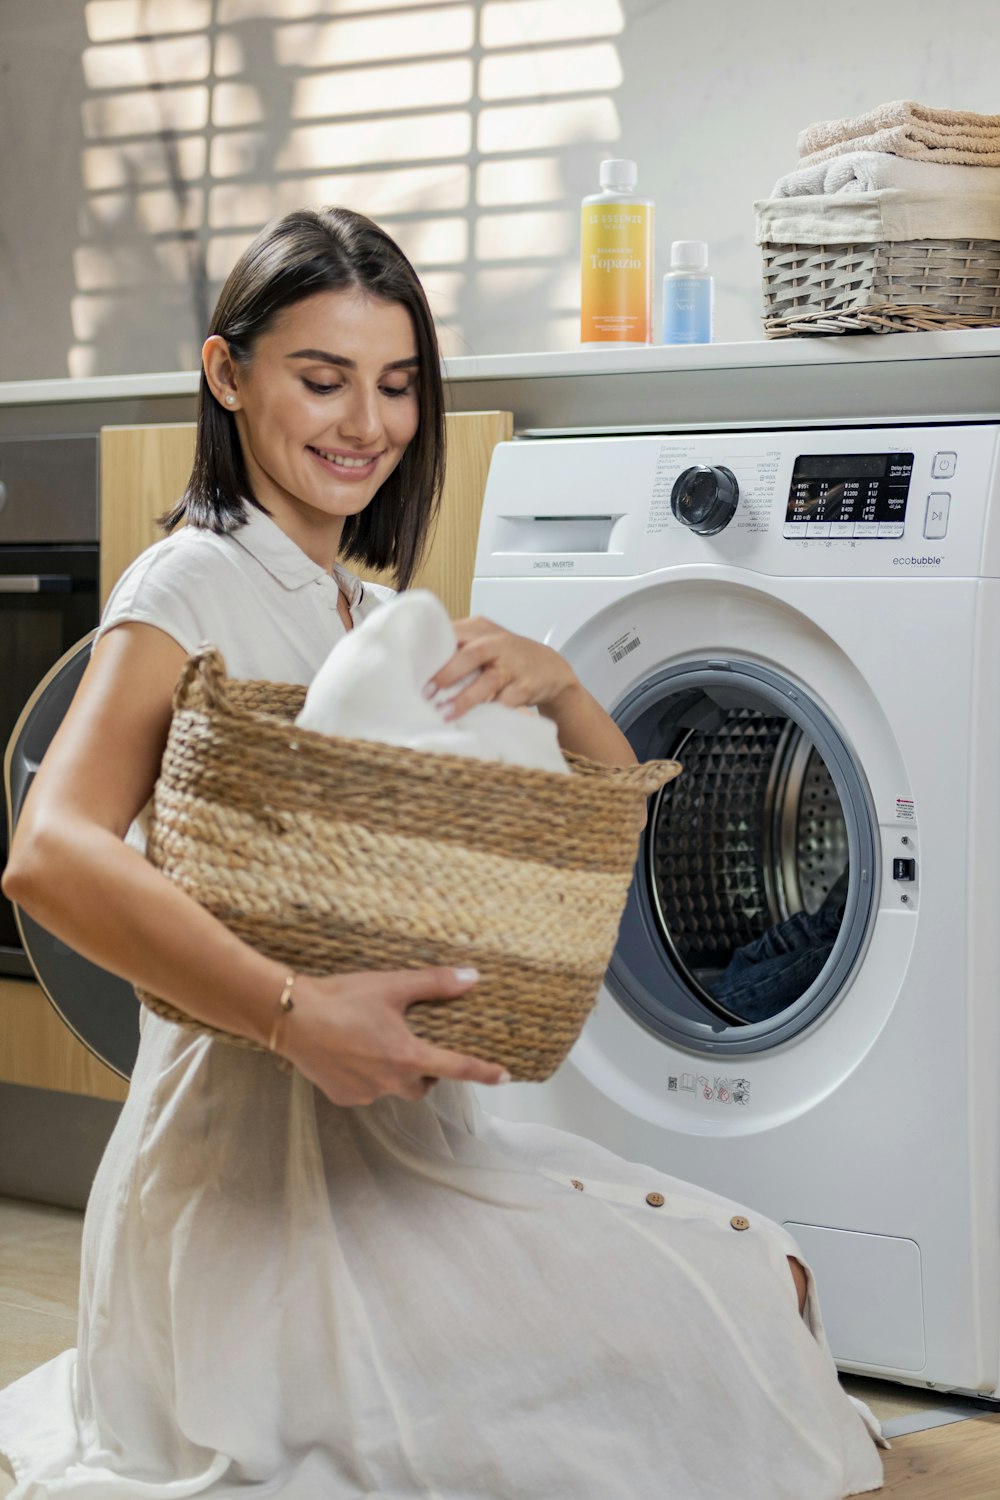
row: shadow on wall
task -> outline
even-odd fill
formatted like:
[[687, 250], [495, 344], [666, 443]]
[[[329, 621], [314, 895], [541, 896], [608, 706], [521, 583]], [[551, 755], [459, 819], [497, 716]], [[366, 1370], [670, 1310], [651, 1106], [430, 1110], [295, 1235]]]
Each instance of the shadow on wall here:
[[615, 153], [620, 127], [615, 95], [623, 80], [616, 39], [625, 26], [620, 0], [396, 0], [86, 0], [85, 15], [81, 233], [75, 256], [74, 339], [66, 364], [74, 376], [195, 367], [210, 308], [235, 257], [264, 222], [296, 206], [340, 202], [370, 214], [398, 238], [424, 279], [447, 353], [482, 352], [470, 330], [502, 328], [507, 349], [570, 347], [578, 337], [578, 187], [594, 178], [600, 157]]
[[63, 0], [5, 0], [0, 11], [0, 201], [0, 274], [4, 293], [0, 298], [0, 379], [28, 379], [64, 375], [67, 371], [67, 352], [75, 339], [70, 317], [75, 291], [73, 249], [78, 235], [81, 194], [78, 142], [85, 89], [79, 61], [86, 44], [83, 5], [66, 5]]

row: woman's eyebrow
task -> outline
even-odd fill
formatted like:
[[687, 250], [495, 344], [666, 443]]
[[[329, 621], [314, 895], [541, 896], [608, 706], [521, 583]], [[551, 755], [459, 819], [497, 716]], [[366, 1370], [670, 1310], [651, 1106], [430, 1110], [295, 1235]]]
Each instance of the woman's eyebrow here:
[[[304, 359], [353, 370], [357, 368], [356, 362], [348, 358], [324, 351], [315, 349], [304, 349], [285, 356], [290, 359]], [[388, 363], [383, 369], [400, 369], [418, 367], [419, 359], [417, 355]]]

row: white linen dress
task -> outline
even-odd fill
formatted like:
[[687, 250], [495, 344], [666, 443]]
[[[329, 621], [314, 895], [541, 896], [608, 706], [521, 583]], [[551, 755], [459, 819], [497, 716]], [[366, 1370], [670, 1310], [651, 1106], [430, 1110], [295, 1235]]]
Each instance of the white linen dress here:
[[[421, 1103], [387, 1099], [360, 1109], [336, 1108], [299, 1075], [279, 1071], [270, 1057], [188, 1032], [145, 1012], [133, 1084], [93, 1186], [85, 1223], [78, 1346], [0, 1392], [0, 1446], [18, 1478], [16, 1500], [264, 1500], [729, 1500], [833, 1500], [879, 1488], [882, 1466], [866, 1422], [840, 1389], [812, 1294], [802, 1320], [786, 1258], [797, 1249], [786, 1233], [754, 1212], [557, 1130], [492, 1121], [468, 1086], [439, 1083]], [[220, 647], [231, 675], [308, 683], [343, 630], [336, 608], [340, 586], [357, 621], [378, 604], [378, 589], [320, 570], [264, 514], [226, 538], [187, 527], [146, 552], [123, 578], [108, 605], [103, 628], [131, 619], [158, 625], [190, 652], [207, 639]]]

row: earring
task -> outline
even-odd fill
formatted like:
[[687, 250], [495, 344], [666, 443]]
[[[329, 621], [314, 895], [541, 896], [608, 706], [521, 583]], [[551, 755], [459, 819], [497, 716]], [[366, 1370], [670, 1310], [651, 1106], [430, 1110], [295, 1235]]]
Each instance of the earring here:
[[231, 406], [235, 404], [235, 396], [231, 394], [227, 394], [225, 398], [226, 404]]

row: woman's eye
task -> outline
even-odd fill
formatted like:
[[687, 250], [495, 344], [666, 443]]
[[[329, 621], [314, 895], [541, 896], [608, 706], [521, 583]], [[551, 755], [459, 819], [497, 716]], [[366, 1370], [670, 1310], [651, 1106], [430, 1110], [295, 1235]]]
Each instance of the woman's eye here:
[[382, 389], [384, 394], [391, 397], [400, 397], [412, 394], [414, 388], [411, 382], [401, 387], [385, 386]]
[[338, 383], [321, 383], [312, 381], [303, 377], [303, 382], [308, 389], [314, 393], [323, 395], [332, 393], [340, 388]]

